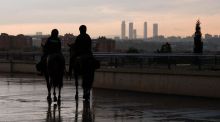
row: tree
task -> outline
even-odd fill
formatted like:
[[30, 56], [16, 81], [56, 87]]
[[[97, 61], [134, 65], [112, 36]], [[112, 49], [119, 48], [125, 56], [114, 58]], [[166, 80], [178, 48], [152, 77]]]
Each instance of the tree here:
[[202, 36], [200, 24], [201, 24], [199, 20], [198, 20], [196, 24], [196, 31], [194, 37], [194, 53], [202, 53], [203, 51], [203, 47]]

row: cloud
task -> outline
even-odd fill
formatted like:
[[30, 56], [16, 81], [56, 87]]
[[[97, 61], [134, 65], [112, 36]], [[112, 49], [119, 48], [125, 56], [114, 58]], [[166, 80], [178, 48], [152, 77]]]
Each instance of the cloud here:
[[8, 0], [6, 1], [2, 1], [2, 5], [3, 5], [0, 9], [0, 13], [2, 17], [0, 24], [35, 23], [51, 23], [64, 22], [69, 23], [76, 22], [74, 23], [87, 22], [100, 22], [107, 21], [105, 22], [123, 19], [130, 19], [140, 17], [139, 14], [146, 15], [162, 15], [166, 14], [178, 15], [178, 14], [192, 16], [208, 16], [215, 15], [220, 13], [220, 0], [159, 0], [137, 0], [139, 1], [133, 0], [128, 1], [126, 0], [119, 0], [115, 1], [109, 0], [61, 0], [15, 0]]
[[[218, 28], [213, 25], [218, 25], [218, 21], [220, 18], [220, 0], [6, 0], [1, 0], [0, 16], [1, 14], [0, 28], [3, 32], [4, 28], [8, 31], [13, 31], [13, 27], [18, 27], [22, 28], [23, 32], [28, 31], [28, 34], [32, 28], [32, 32], [41, 30], [42, 29], [46, 30], [44, 26], [49, 28], [60, 25], [60, 26], [64, 25], [66, 26], [62, 26], [67, 30], [64, 32], [67, 32], [73, 28], [68, 26], [73, 25], [78, 25], [82, 24], [91, 25], [92, 33], [107, 34], [115, 34], [120, 33], [120, 25], [122, 20], [131, 21], [135, 23], [135, 28], [137, 28], [138, 33], [142, 33], [142, 27], [143, 21], [149, 22], [149, 25], [156, 22], [159, 23], [161, 32], [163, 34], [173, 34], [177, 32], [181, 34], [191, 34], [194, 28], [194, 24], [197, 18], [201, 18], [203, 23], [207, 23], [207, 26], [211, 24], [212, 26], [209, 26], [209, 33], [213, 29], [216, 33]], [[96, 31], [97, 27], [104, 30], [101, 33]], [[191, 29], [191, 31], [187, 31], [187, 29]], [[42, 25], [40, 26], [34, 26], [36, 25]]]

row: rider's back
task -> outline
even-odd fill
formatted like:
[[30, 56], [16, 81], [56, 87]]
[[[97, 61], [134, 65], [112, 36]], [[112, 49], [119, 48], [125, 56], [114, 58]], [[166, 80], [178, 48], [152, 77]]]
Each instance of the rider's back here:
[[44, 48], [44, 53], [49, 54], [60, 53], [61, 51], [61, 42], [59, 38], [57, 37], [49, 37], [46, 42]]
[[92, 55], [91, 45], [92, 45], [91, 39], [89, 35], [87, 34], [80, 34], [79, 36], [78, 34], [76, 41], [75, 40], [76, 55], [79, 56], [88, 55]]

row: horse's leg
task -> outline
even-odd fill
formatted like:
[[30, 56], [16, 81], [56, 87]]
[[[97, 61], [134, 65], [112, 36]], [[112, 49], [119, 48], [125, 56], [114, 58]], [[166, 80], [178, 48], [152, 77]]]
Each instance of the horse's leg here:
[[85, 81], [84, 86], [84, 88], [85, 100], [89, 100], [90, 98], [90, 91], [91, 91], [94, 79], [94, 72], [92, 69], [86, 73], [84, 79], [85, 77], [84, 83]]
[[59, 91], [58, 100], [58, 104], [60, 107], [61, 101], [61, 86], [59, 86]]
[[51, 85], [49, 81], [49, 76], [46, 72], [45, 75], [45, 77], [47, 84], [48, 95], [47, 98], [48, 102], [49, 102], [53, 101], [51, 99]]
[[55, 122], [56, 120], [56, 112], [57, 106], [58, 105], [54, 104], [53, 109], [53, 121]]
[[46, 121], [52, 121], [51, 108], [51, 102], [48, 102], [48, 108]]
[[54, 98], [54, 102], [57, 102], [56, 91], [56, 87], [54, 85], [54, 93], [53, 91]]
[[60, 104], [58, 104], [58, 122], [62, 122], [61, 117], [61, 111]]
[[74, 58], [70, 57], [70, 60], [69, 63], [70, 61], [69, 66], [69, 73], [70, 81], [72, 79], [72, 75], [73, 65], [73, 59]]
[[76, 104], [75, 107], [76, 105], [75, 112], [75, 121], [73, 122], [78, 122], [78, 100], [76, 100]]
[[76, 91], [75, 98], [77, 101], [78, 97], [78, 75], [75, 71], [74, 73], [75, 77], [74, 75], [75, 79], [75, 81]]
[[82, 80], [83, 94], [83, 99], [88, 100], [88, 75], [85, 73], [83, 73]]
[[90, 81], [89, 91], [89, 95], [90, 97], [90, 93], [93, 86], [94, 78], [95, 70], [92, 70], [91, 73], [90, 79], [91, 83]]

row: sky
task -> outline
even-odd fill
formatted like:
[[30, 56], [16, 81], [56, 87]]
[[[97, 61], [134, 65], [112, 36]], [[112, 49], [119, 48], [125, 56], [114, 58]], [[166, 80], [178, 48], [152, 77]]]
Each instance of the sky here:
[[61, 34], [70, 33], [77, 35], [79, 34], [78, 27], [83, 24], [88, 26], [88, 32], [92, 37], [117, 35], [120, 36], [121, 32], [121, 22], [125, 19], [127, 26], [127, 36], [128, 34], [128, 23], [133, 22], [138, 35], [143, 36], [143, 25], [145, 21], [148, 22], [148, 37], [152, 36], [153, 23], [159, 23], [159, 35], [172, 36], [189, 36], [193, 34], [195, 30], [195, 24], [198, 19], [200, 19], [203, 34], [207, 33], [215, 35], [216, 34], [220, 35], [220, 0], [0, 0], [1, 3], [0, 12], [1, 17], [0, 22], [0, 33], [7, 33], [12, 35], [21, 34], [34, 34], [37, 32], [43, 32], [43, 34], [49, 34], [52, 29], [57, 28]]

